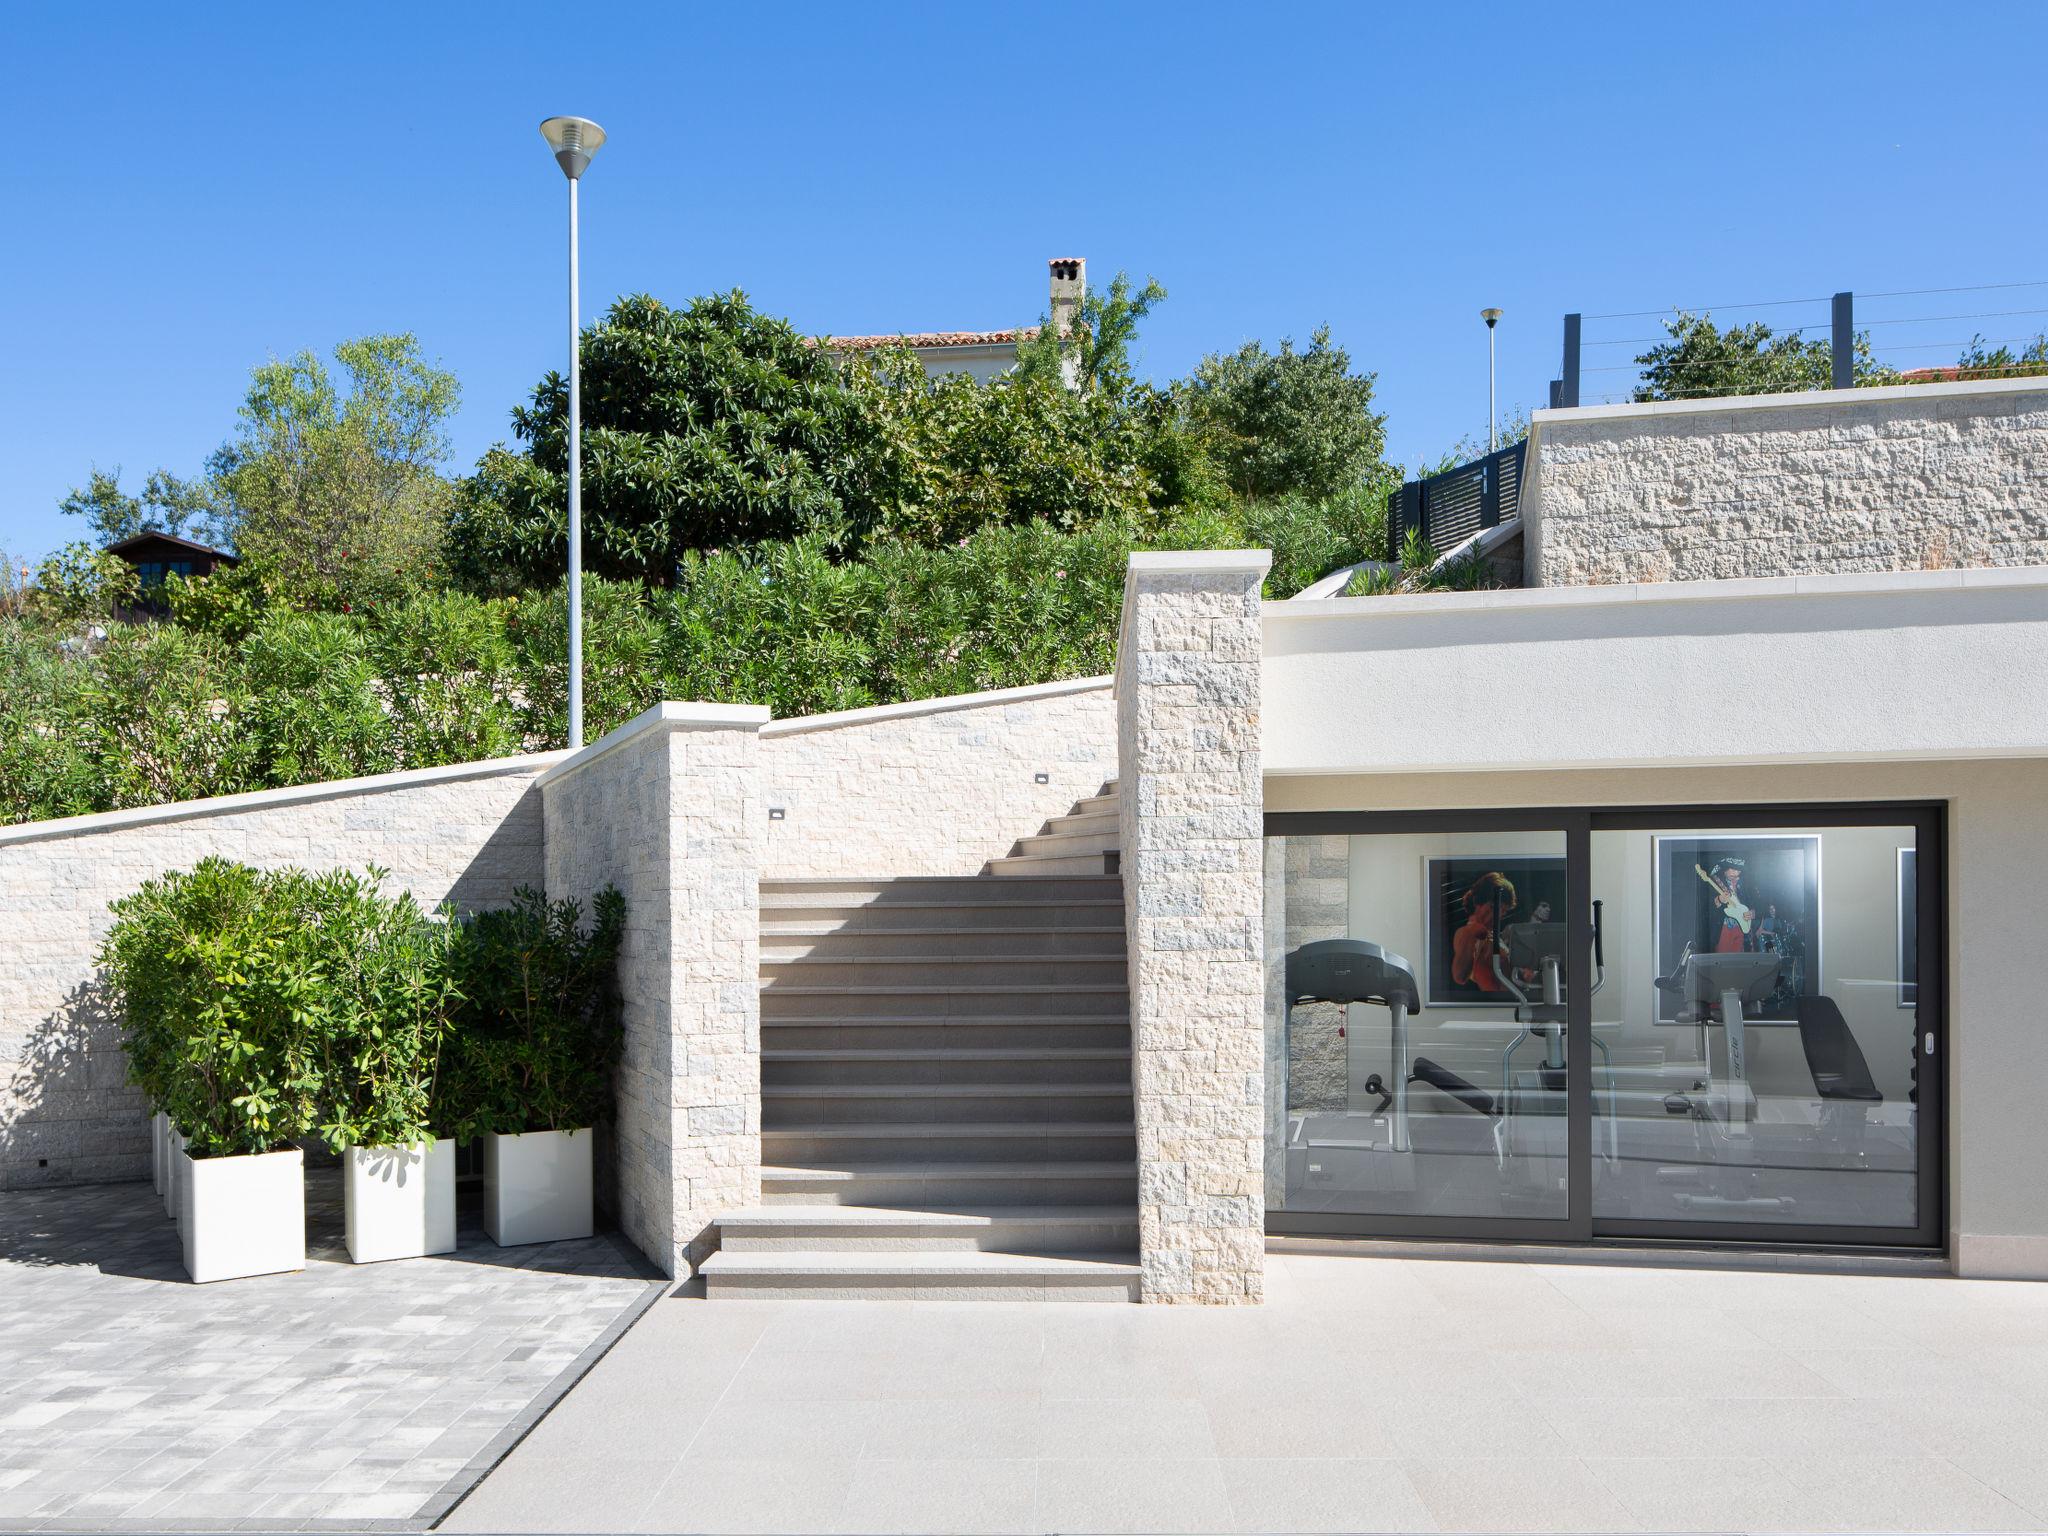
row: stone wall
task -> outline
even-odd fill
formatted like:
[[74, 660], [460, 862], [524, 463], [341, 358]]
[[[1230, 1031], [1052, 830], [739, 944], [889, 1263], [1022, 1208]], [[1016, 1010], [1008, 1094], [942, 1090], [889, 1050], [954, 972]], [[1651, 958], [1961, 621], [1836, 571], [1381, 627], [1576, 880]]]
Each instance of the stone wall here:
[[1264, 863], [1260, 737], [1260, 587], [1271, 556], [1262, 550], [1133, 556], [1127, 576], [1117, 681], [1121, 829], [1128, 943], [1144, 1300], [1153, 1302], [1243, 1303], [1262, 1299], [1264, 1274]]
[[626, 1028], [615, 1110], [616, 1207], [621, 1228], [671, 1278], [685, 1277], [712, 1249], [709, 1225], [721, 1214], [758, 1202], [760, 1182], [759, 927], [759, 729], [768, 711], [750, 706], [664, 704], [647, 711], [543, 778], [548, 893], [585, 899], [609, 882], [627, 897], [628, 935], [621, 959]]
[[542, 800], [534, 781], [557, 758], [549, 754], [0, 828], [0, 1190], [142, 1178], [150, 1171], [146, 1110], [127, 1080], [118, 1021], [109, 1016], [97, 989], [95, 955], [111, 920], [107, 905], [151, 877], [216, 854], [262, 867], [357, 868], [374, 863], [391, 871], [390, 887], [407, 889], [430, 908], [448, 900], [465, 909], [503, 904], [517, 886], [542, 884]]
[[971, 875], [1116, 776], [1115, 712], [1107, 679], [1096, 678], [780, 721], [763, 729], [761, 751], [764, 815], [783, 814], [764, 822], [764, 877]]
[[1535, 412], [1530, 476], [1523, 500], [1528, 585], [1549, 586], [2048, 564], [2048, 380], [1934, 385]]

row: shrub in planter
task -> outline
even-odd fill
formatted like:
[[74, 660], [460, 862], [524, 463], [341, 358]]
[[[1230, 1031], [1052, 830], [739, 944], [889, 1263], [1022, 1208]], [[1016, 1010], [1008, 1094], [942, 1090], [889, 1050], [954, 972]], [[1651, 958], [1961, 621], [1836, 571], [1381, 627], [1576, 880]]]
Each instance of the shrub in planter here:
[[593, 1231], [591, 1135], [609, 1100], [611, 1068], [622, 1036], [617, 960], [624, 933], [625, 903], [619, 892], [609, 887], [594, 898], [587, 931], [578, 902], [549, 902], [540, 892], [522, 888], [508, 908], [477, 913], [460, 923], [451, 949], [456, 1000], [437, 1085], [434, 1122], [457, 1136], [483, 1138], [486, 1232], [503, 1246], [587, 1236]]
[[448, 1252], [455, 1248], [454, 1141], [436, 1135], [430, 1120], [434, 1084], [454, 990], [448, 964], [452, 927], [424, 913], [408, 893], [389, 898], [379, 889], [386, 872], [372, 867], [363, 876], [345, 870], [316, 878], [314, 892], [329, 985], [317, 1023], [325, 1040], [319, 1072], [319, 1133], [343, 1159], [346, 1245], [353, 1260], [364, 1262]]
[[320, 1009], [325, 981], [310, 878], [292, 871], [265, 874], [217, 857], [153, 880], [112, 906], [116, 920], [101, 949], [101, 964], [126, 1021], [125, 1043], [132, 1077], [169, 1118], [177, 1151], [173, 1177], [188, 1270], [196, 1281], [300, 1268], [305, 1254], [299, 1139], [312, 1129], [318, 1084], [319, 1033], [305, 1027]]

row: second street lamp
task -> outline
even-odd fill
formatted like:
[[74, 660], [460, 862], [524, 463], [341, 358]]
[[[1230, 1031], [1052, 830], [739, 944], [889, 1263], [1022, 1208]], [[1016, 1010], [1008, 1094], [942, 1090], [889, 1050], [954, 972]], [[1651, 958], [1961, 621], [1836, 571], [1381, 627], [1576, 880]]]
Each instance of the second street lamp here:
[[580, 327], [579, 304], [578, 195], [579, 179], [606, 138], [603, 128], [589, 119], [559, 115], [545, 120], [539, 128], [569, 182], [569, 312], [568, 433], [568, 748], [573, 751], [583, 746], [580, 446]]
[[1488, 307], [1480, 311], [1488, 332], [1489, 363], [1488, 372], [1488, 449], [1489, 455], [1496, 450], [1495, 357], [1495, 329], [1504, 312], [1499, 307]]

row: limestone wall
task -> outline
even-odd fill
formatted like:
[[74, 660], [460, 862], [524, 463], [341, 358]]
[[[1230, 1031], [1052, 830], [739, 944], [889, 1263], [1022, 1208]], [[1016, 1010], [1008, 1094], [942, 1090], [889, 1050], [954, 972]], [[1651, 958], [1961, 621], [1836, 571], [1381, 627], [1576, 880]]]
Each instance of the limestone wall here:
[[764, 815], [763, 877], [971, 875], [995, 858], [1116, 776], [1115, 721], [1108, 679], [1096, 678], [773, 722], [762, 730], [761, 762]]
[[95, 954], [111, 920], [107, 905], [151, 877], [216, 854], [262, 867], [296, 865], [312, 869], [381, 865], [391, 872], [390, 887], [407, 889], [429, 907], [448, 900], [465, 909], [502, 904], [518, 886], [542, 883], [542, 816], [535, 778], [557, 758], [548, 754], [0, 828], [0, 1190], [147, 1177], [147, 1119], [140, 1095], [127, 1085], [118, 1021], [108, 1016], [96, 984]]
[[1535, 412], [1523, 505], [1526, 580], [1531, 587], [2048, 564], [2048, 379], [1927, 385]]
[[1132, 556], [1126, 583], [1117, 688], [1122, 852], [1128, 940], [1143, 1299], [1152, 1302], [1232, 1303], [1262, 1300], [1264, 1275], [1264, 860], [1260, 734], [1260, 586], [1271, 557], [1265, 550]]

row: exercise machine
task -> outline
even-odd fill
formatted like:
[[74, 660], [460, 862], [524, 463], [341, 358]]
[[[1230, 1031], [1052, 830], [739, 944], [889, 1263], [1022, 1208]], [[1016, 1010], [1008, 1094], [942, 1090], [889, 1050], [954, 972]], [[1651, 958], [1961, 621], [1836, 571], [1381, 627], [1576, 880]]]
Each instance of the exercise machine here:
[[[1351, 1109], [1365, 1108], [1363, 1097], [1378, 1097], [1380, 1113], [1391, 1112], [1388, 1124], [1390, 1150], [1410, 1151], [1407, 1116], [1409, 1070], [1408, 1051], [1408, 1016], [1421, 1009], [1419, 990], [1407, 959], [1366, 940], [1340, 938], [1309, 942], [1289, 954], [1285, 963], [1285, 1002], [1291, 1024], [1293, 1007], [1306, 1003], [1384, 1005], [1390, 1012], [1390, 1065], [1387, 1079], [1375, 1072], [1350, 1094]], [[1283, 1060], [1291, 1061], [1291, 1050], [1283, 1053]]]
[[1657, 987], [1681, 998], [1680, 1022], [1693, 1021], [1700, 1029], [1702, 1063], [1711, 1062], [1706, 1030], [1717, 1014], [1724, 1034], [1727, 1071], [1721, 1118], [1729, 1137], [1747, 1137], [1749, 1098], [1744, 1009], [1750, 1004], [1763, 1002], [1776, 992], [1785, 958], [1777, 951], [1700, 952], [1687, 945], [1672, 976], [1657, 978]]

